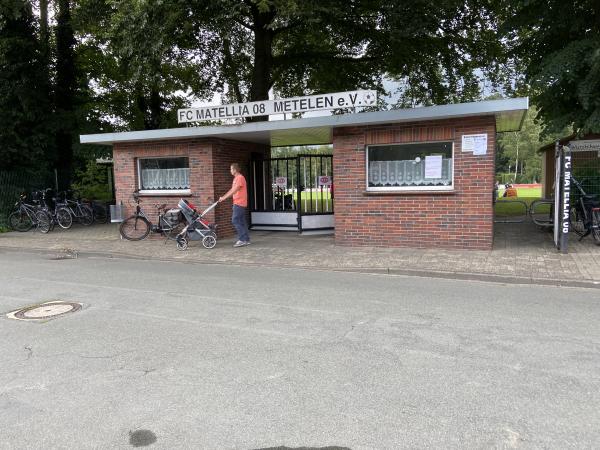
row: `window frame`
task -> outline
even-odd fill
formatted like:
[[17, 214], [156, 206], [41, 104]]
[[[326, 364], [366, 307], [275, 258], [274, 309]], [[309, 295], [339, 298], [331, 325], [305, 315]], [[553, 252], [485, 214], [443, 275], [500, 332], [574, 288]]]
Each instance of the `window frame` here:
[[[399, 143], [373, 144], [365, 146], [365, 159], [366, 163], [365, 168], [365, 177], [366, 191], [375, 193], [378, 192], [414, 192], [435, 191], [446, 192], [455, 190], [455, 175], [454, 169], [455, 161], [455, 144], [453, 140], [442, 140], [438, 141], [424, 141], [403, 143]], [[373, 187], [369, 186], [369, 148], [374, 147], [405, 146], [414, 145], [437, 144], [442, 144], [448, 142], [451, 146], [452, 162], [451, 169], [452, 173], [450, 186], [389, 186]]]
[[138, 189], [138, 193], [141, 195], [187, 195], [191, 194], [191, 186], [186, 189], [175, 189], [171, 190], [167, 189], [143, 189], [142, 187], [141, 164], [141, 160], [158, 159], [167, 159], [184, 158], [188, 159], [188, 170], [192, 170], [189, 166], [189, 157], [186, 155], [170, 155], [168, 156], [159, 156], [141, 157], [137, 157], [136, 165], [137, 169]]

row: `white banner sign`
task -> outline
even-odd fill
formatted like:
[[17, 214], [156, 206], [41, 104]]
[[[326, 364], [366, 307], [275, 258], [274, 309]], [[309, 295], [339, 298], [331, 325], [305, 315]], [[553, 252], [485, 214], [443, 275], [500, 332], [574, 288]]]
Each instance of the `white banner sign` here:
[[584, 151], [596, 151], [600, 152], [600, 140], [581, 140], [579, 141], [571, 141], [568, 145], [571, 151], [577, 152]]
[[487, 134], [476, 134], [472, 135], [462, 135], [462, 152], [473, 152], [474, 155], [485, 155], [487, 152]]
[[376, 91], [370, 90], [361, 90], [338, 93], [325, 94], [285, 99], [269, 100], [246, 103], [231, 104], [219, 106], [208, 106], [178, 110], [178, 123], [197, 122], [207, 120], [218, 120], [287, 113], [302, 113], [312, 111], [342, 108], [374, 106], [378, 97]]
[[276, 176], [275, 181], [276, 186], [282, 189], [285, 189], [287, 186], [287, 177], [277, 177]]

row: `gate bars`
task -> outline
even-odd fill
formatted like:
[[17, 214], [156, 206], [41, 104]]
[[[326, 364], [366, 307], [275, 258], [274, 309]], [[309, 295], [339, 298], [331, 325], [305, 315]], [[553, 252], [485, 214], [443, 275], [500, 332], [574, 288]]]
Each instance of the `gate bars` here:
[[272, 158], [252, 161], [253, 188], [252, 211], [269, 212], [291, 212], [296, 211], [300, 215], [330, 214], [334, 213], [332, 155], [301, 155], [294, 157]]

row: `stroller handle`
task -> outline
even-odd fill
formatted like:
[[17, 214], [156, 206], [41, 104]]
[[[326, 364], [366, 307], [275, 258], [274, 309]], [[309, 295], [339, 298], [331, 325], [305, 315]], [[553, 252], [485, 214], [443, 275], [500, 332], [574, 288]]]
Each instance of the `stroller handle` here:
[[206, 209], [203, 212], [200, 217], [202, 217], [208, 213], [209, 212], [216, 207], [219, 202], [217, 201], [211, 205]]

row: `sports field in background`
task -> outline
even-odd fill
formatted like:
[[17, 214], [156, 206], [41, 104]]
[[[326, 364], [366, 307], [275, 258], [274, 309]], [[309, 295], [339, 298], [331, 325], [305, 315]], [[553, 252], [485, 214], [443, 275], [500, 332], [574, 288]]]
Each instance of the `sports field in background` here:
[[[495, 205], [495, 214], [497, 217], [508, 216], [518, 216], [528, 214], [523, 204], [515, 202], [509, 202], [512, 200], [517, 200], [525, 202], [528, 209], [532, 202], [541, 198], [542, 185], [523, 185], [513, 184], [513, 186], [517, 191], [517, 197], [503, 197], [504, 192], [505, 190], [503, 186], [498, 190], [498, 198]], [[537, 213], [549, 213], [549, 206], [544, 206], [535, 209]]]
[[[526, 198], [541, 198], [542, 189], [540, 184], [538, 187], [519, 187], [519, 185], [513, 185], [517, 190], [519, 200], [521, 197]], [[506, 189], [502, 188], [497, 191], [500, 199]]]

